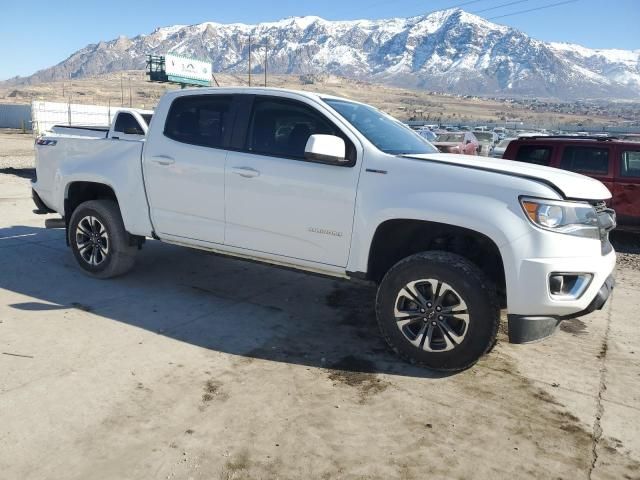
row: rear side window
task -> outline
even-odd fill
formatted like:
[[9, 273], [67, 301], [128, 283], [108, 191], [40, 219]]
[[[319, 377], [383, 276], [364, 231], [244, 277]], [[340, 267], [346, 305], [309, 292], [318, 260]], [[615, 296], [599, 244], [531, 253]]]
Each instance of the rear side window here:
[[638, 151], [626, 151], [622, 153], [621, 174], [622, 177], [640, 177], [640, 150]]
[[125, 134], [140, 135], [144, 135], [144, 132], [138, 122], [132, 114], [123, 112], [118, 114], [116, 119], [116, 123], [114, 127], [114, 131], [120, 133]]
[[248, 132], [246, 149], [254, 153], [297, 159], [304, 159], [304, 152], [309, 137], [314, 134], [322, 134], [342, 136], [339, 130], [330, 122], [313, 109], [303, 104], [285, 99], [271, 98], [256, 98], [254, 104]]
[[190, 96], [179, 97], [173, 101], [167, 119], [164, 132], [165, 136], [182, 143], [218, 148], [222, 148], [224, 141], [224, 135], [226, 131], [232, 98], [232, 96], [208, 95]]
[[609, 169], [609, 149], [605, 148], [584, 147], [578, 146], [574, 147], [565, 147], [563, 153], [560, 165], [561, 168], [576, 172], [598, 174], [607, 174]]
[[550, 164], [551, 152], [551, 148], [542, 146], [533, 145], [525, 146], [520, 147], [514, 160], [533, 164], [548, 166]]

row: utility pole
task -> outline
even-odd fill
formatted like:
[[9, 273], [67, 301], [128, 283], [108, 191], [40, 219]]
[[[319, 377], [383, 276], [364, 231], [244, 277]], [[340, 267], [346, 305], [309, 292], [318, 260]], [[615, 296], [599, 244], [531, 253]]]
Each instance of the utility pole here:
[[267, 38], [265, 41], [265, 47], [264, 68], [264, 87], [267, 87], [267, 74], [268, 54], [269, 42]]
[[250, 87], [251, 85], [251, 62], [252, 46], [252, 42], [251, 35], [249, 35], [248, 56], [248, 81]]
[[131, 79], [129, 75], [128, 79], [129, 89], [129, 106], [131, 109], [132, 105], [132, 96], [131, 83]]
[[123, 78], [123, 74], [121, 74], [121, 107], [125, 106], [124, 105], [124, 95]]

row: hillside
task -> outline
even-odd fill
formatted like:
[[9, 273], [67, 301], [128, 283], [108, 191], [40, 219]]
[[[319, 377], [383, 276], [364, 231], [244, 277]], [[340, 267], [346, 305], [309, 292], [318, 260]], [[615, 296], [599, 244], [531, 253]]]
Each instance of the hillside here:
[[[534, 104], [526, 102], [503, 101], [438, 94], [360, 81], [336, 76], [323, 75], [268, 75], [269, 86], [316, 91], [350, 98], [372, 104], [403, 120], [411, 118], [424, 119], [434, 123], [439, 121], [447, 123], [522, 121], [531, 124], [548, 127], [560, 124], [574, 124], [597, 125], [610, 124], [621, 119], [613, 115], [607, 115], [607, 109], [601, 106], [598, 111], [588, 110], [593, 107], [584, 106], [580, 114], [559, 113], [558, 105], [550, 104], [543, 108], [533, 108]], [[177, 86], [148, 82], [143, 71], [128, 71], [69, 81], [55, 81], [22, 86], [0, 86], [0, 103], [28, 103], [32, 100], [42, 100], [120, 106], [124, 100], [124, 105], [129, 106], [129, 86], [130, 84], [132, 105], [136, 107], [153, 108], [160, 97], [166, 90]], [[247, 85], [247, 75], [215, 74], [221, 86]], [[263, 76], [254, 76], [254, 83], [263, 81]], [[567, 104], [566, 108], [577, 110], [575, 106]]]

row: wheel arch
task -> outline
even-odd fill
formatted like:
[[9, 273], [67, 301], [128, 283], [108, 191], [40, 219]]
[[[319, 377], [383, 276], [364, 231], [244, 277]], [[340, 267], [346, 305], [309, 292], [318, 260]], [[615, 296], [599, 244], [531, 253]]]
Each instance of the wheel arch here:
[[[110, 185], [106, 183], [90, 181], [74, 181], [67, 184], [65, 189], [64, 204], [64, 214], [67, 246], [69, 243], [69, 223], [74, 212], [82, 203], [93, 200], [113, 200], [120, 211], [120, 214], [123, 218], [123, 213], [115, 189]], [[135, 245], [140, 247], [144, 242], [144, 236], [134, 235], [127, 231], [130, 245]]]
[[82, 203], [86, 201], [93, 200], [107, 199], [114, 200], [119, 205], [117, 196], [113, 187], [105, 183], [90, 181], [72, 181], [66, 185], [64, 197], [64, 216], [67, 222], [70, 218], [76, 208]]
[[467, 259], [479, 267], [496, 286], [504, 302], [506, 287], [504, 261], [498, 245], [487, 235], [478, 231], [445, 223], [404, 218], [406, 219], [390, 219], [380, 223], [376, 229], [371, 242], [368, 256], [366, 278], [375, 282], [379, 283], [387, 271], [400, 260], [416, 253], [437, 250], [455, 253]]

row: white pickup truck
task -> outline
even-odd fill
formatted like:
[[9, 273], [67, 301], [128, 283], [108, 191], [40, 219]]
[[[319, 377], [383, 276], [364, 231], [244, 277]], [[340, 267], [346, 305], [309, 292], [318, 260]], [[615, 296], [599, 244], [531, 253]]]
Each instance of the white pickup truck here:
[[92, 126], [74, 125], [55, 125], [49, 129], [44, 136], [51, 137], [62, 137], [92, 139], [102, 139], [106, 138], [130, 140], [143, 140], [148, 130], [148, 127], [154, 111], [129, 108], [123, 108], [118, 110], [115, 114], [111, 125], [102, 126], [90, 125]]
[[65, 219], [68, 243], [83, 271], [102, 279], [126, 273], [133, 266], [136, 253], [148, 237], [175, 244], [327, 275], [377, 282], [376, 314], [381, 333], [397, 354], [416, 364], [449, 371], [468, 368], [494, 345], [502, 308], [507, 308], [510, 340], [519, 344], [550, 336], [561, 320], [582, 316], [604, 305], [612, 289], [615, 254], [607, 235], [615, 225], [615, 213], [604, 205], [611, 193], [598, 181], [573, 173], [525, 163], [440, 153], [431, 144], [397, 120], [365, 104], [325, 95], [276, 89], [220, 88], [168, 92], [159, 102], [144, 142], [91, 140], [91, 152], [76, 149], [74, 138], [47, 144], [48, 136], [37, 147], [37, 179], [33, 183], [34, 195], [49, 209], [60, 213]]

